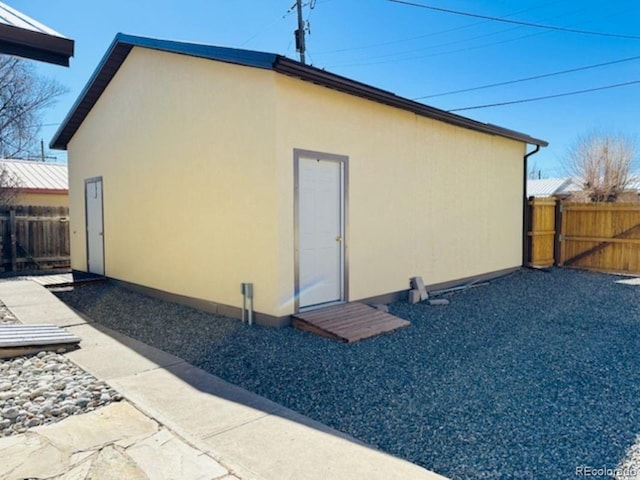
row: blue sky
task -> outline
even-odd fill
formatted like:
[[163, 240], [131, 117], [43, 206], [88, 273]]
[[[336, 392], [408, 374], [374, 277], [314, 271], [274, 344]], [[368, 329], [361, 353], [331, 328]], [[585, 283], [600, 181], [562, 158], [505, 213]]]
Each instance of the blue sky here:
[[[443, 13], [381, 0], [317, 0], [313, 9], [305, 8], [312, 32], [307, 38], [307, 61], [313, 65], [411, 98], [486, 85], [632, 57], [640, 55], [640, 39], [625, 39], [545, 30]], [[42, 135], [47, 144], [118, 32], [279, 53], [297, 59], [292, 31], [296, 28], [296, 13], [289, 10], [295, 0], [244, 1], [240, 0], [147, 0], [98, 2], [74, 0], [5, 0], [8, 4], [76, 41], [76, 54], [68, 68], [37, 64], [38, 71], [61, 82], [70, 90], [45, 116]], [[563, 176], [562, 160], [578, 136], [593, 130], [622, 133], [636, 139], [639, 128], [640, 83], [629, 86], [535, 102], [458, 112], [468, 117], [521, 131], [550, 142], [550, 146], [531, 159], [546, 177]], [[413, 0], [417, 3], [527, 22], [640, 37], [640, 3], [635, 0], [518, 0]], [[640, 59], [578, 72], [463, 93], [421, 99], [425, 103], [445, 110], [550, 95], [640, 80]], [[65, 154], [55, 152], [60, 160]]]

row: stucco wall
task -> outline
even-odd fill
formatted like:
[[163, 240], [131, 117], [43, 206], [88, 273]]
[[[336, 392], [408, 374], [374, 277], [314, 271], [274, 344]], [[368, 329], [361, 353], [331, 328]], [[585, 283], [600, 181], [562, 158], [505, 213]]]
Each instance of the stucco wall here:
[[410, 276], [422, 275], [428, 285], [517, 266], [521, 263], [523, 143], [452, 126], [268, 71], [143, 49], [135, 47], [69, 144], [72, 268], [86, 270], [86, 244], [84, 218], [84, 179], [103, 176], [106, 276], [174, 293], [240, 307], [240, 282], [247, 281], [255, 284], [255, 310], [279, 317], [293, 312], [294, 266], [293, 148], [349, 156], [349, 201], [347, 235], [350, 301], [405, 289]]
[[72, 268], [86, 270], [86, 246], [84, 216], [84, 179], [103, 176], [105, 260], [106, 276], [179, 294], [237, 306], [241, 306], [240, 283], [249, 280], [256, 284], [255, 310], [272, 313], [276, 291], [276, 232], [276, 207], [274, 146], [275, 142], [273, 72], [247, 68], [135, 47], [69, 144], [69, 159]]
[[46, 206], [51, 206], [55, 207], [60, 206], [69, 206], [69, 195], [66, 193], [62, 194], [51, 193], [47, 194], [35, 193], [25, 193], [23, 192], [18, 194], [14, 202], [16, 204], [23, 205]]
[[[280, 237], [279, 285], [293, 285], [293, 150], [297, 148], [349, 156], [349, 168], [347, 241], [350, 301], [407, 289], [410, 276], [421, 275], [428, 285], [519, 266], [521, 262], [522, 228], [522, 178], [525, 147], [522, 143], [453, 126], [280, 75], [277, 79], [277, 145]], [[291, 292], [283, 292], [283, 301], [291, 297]]]

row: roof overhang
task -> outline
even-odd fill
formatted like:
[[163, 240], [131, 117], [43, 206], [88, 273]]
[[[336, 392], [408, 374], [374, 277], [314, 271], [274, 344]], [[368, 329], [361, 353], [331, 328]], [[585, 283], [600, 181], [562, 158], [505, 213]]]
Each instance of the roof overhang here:
[[277, 72], [291, 75], [337, 90], [415, 113], [415, 114], [481, 132], [509, 138], [533, 145], [547, 146], [548, 142], [530, 136], [526, 134], [498, 126], [477, 121], [398, 96], [390, 92], [374, 87], [316, 68], [305, 65], [285, 57], [278, 57], [278, 61], [274, 68]]
[[118, 33], [116, 37], [50, 143], [50, 148], [65, 150], [69, 142], [123, 63], [133, 47], [139, 47], [192, 56], [257, 68], [269, 69], [278, 73], [291, 76], [345, 93], [412, 112], [418, 115], [488, 134], [495, 135], [534, 145], [547, 146], [548, 142], [513, 130], [477, 121], [398, 96], [390, 92], [298, 62], [280, 55], [260, 52], [139, 37]]
[[70, 57], [74, 55], [74, 41], [63, 36], [23, 14], [0, 2], [0, 53], [12, 55], [59, 65], [68, 66]]
[[35, 188], [29, 188], [17, 187], [14, 189], [21, 193], [28, 194], [41, 194], [64, 195], [68, 195], [69, 191], [68, 189], [57, 189]]

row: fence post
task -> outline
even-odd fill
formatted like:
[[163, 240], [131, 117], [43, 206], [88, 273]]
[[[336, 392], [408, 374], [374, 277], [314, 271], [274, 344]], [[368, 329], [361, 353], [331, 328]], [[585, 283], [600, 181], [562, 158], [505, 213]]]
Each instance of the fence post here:
[[17, 271], [17, 243], [16, 238], [17, 234], [16, 217], [16, 213], [14, 208], [11, 208], [10, 213], [9, 219], [10, 241], [10, 247], [11, 269], [12, 273]]
[[529, 196], [527, 200], [528, 202], [527, 234], [528, 238], [527, 255], [527, 266], [531, 267], [535, 267], [537, 254], [536, 249], [537, 245], [536, 238], [537, 231], [536, 226], [539, 213], [537, 203], [537, 198], [534, 196]]
[[554, 250], [554, 265], [559, 266], [561, 265], [561, 240], [563, 233], [562, 228], [563, 220], [562, 216], [563, 214], [563, 210], [562, 206], [563, 200], [557, 199], [555, 207], [555, 227]]
[[559, 225], [558, 248], [559, 256], [558, 254], [557, 265], [559, 266], [563, 266], [566, 259], [566, 246], [567, 248], [566, 234], [567, 228], [565, 214], [565, 210], [566, 208], [564, 200], [559, 202], [559, 214], [556, 221], [559, 221]]

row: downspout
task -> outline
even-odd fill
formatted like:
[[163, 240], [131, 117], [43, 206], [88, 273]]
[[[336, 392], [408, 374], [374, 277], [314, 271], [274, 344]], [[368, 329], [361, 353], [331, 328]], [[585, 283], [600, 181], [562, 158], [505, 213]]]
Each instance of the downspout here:
[[528, 206], [527, 187], [528, 167], [528, 158], [538, 152], [542, 146], [536, 145], [534, 150], [524, 155], [523, 180], [523, 224], [522, 247], [522, 266], [527, 267], [529, 249], [528, 244], [529, 209]]

